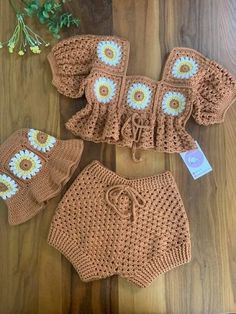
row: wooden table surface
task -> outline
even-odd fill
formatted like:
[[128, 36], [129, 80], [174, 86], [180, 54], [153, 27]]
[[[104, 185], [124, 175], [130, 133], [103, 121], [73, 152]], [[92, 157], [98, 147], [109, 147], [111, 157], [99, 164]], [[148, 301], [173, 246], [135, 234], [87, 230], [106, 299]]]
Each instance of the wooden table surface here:
[[[155, 280], [151, 286], [145, 289], [138, 288], [122, 279], [115, 277], [89, 283], [83, 283], [68, 261], [46, 242], [50, 221], [62, 194], [50, 201], [46, 209], [33, 219], [22, 225], [10, 227], [7, 221], [7, 208], [1, 200], [0, 208], [0, 314], [32, 313], [53, 314], [61, 313], [102, 314], [108, 313], [133, 314], [170, 313], [178, 314], [217, 313], [236, 312], [236, 173], [235, 169], [236, 157], [236, 109], [234, 104], [227, 114], [224, 124], [207, 127], [199, 126], [191, 120], [188, 124], [188, 130], [200, 144], [213, 167], [213, 172], [195, 181], [191, 177], [178, 154], [170, 155], [150, 151], [142, 153], [143, 163], [132, 163], [129, 150], [104, 144], [86, 143], [82, 160], [77, 173], [93, 159], [99, 159], [108, 167], [123, 175], [140, 176], [156, 174], [166, 169], [170, 169], [175, 177], [184, 201], [190, 223], [192, 243], [192, 262], [171, 271]], [[81, 18], [81, 27], [77, 30], [69, 30], [64, 36], [77, 33], [116, 34], [127, 38], [131, 44], [131, 55], [128, 73], [145, 75], [155, 80], [160, 79], [162, 66], [168, 52], [175, 46], [187, 46], [198, 50], [210, 58], [215, 59], [236, 75], [236, 0], [112, 0], [74, 0], [65, 6]], [[46, 57], [49, 50], [45, 49], [41, 55], [20, 58], [16, 55], [9, 55], [5, 49], [0, 54], [0, 141], [2, 142], [14, 131], [23, 127], [31, 127], [45, 131], [63, 139], [73, 137], [64, 129], [64, 122], [81, 107], [82, 100], [74, 101], [59, 95], [51, 83], [51, 72]], [[13, 13], [7, 1], [0, 1], [0, 40], [5, 39], [12, 30], [15, 22]], [[35, 28], [42, 32], [42, 28], [35, 24]]]

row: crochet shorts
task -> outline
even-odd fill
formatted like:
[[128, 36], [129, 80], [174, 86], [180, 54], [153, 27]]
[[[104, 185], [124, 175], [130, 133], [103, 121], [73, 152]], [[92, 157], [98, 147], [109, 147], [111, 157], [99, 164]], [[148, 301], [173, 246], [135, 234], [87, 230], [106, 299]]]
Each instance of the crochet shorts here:
[[48, 238], [48, 242], [65, 256], [72, 264], [83, 281], [88, 281], [103, 278], [117, 274], [142, 287], [148, 286], [157, 276], [170, 270], [175, 267], [190, 261], [191, 255], [189, 225], [185, 210], [177, 187], [173, 177], [169, 171], [153, 176], [135, 179], [125, 178], [104, 167], [99, 161], [94, 161], [82, 171], [65, 195], [60, 203], [52, 221]]

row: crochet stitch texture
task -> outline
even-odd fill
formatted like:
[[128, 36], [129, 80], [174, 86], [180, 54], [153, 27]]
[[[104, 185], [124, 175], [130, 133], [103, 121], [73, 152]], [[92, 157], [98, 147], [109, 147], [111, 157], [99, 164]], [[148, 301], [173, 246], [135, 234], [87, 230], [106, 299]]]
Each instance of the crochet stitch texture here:
[[129, 41], [115, 36], [78, 35], [64, 40], [55, 45], [48, 57], [50, 62], [53, 74], [53, 83], [61, 94], [73, 98], [78, 98], [85, 94], [87, 105], [73, 116], [66, 124], [67, 128], [75, 135], [87, 140], [97, 142], [106, 142], [136, 148], [147, 149], [151, 148], [159, 151], [172, 153], [185, 151], [196, 148], [196, 144], [185, 128], [186, 123], [192, 114], [198, 124], [207, 125], [222, 122], [228, 108], [236, 98], [236, 81], [228, 71], [214, 61], [210, 60], [195, 50], [187, 48], [174, 48], [170, 53], [163, 69], [163, 74], [160, 81], [155, 81], [143, 76], [134, 75], [128, 76], [127, 71], [129, 56]]
[[59, 140], [52, 136], [38, 130], [30, 129], [21, 129], [12, 134], [0, 147], [0, 198], [2, 198], [8, 207], [8, 220], [11, 225], [15, 225], [23, 223], [30, 219], [45, 207], [48, 200], [49, 200], [58, 194], [71, 177], [79, 162], [83, 151], [83, 140]]
[[173, 176], [168, 171], [155, 176], [133, 179], [123, 177], [106, 168], [96, 160], [83, 170], [63, 197], [53, 218], [48, 238], [48, 243], [57, 249], [71, 262], [83, 281], [88, 281], [103, 278], [117, 274], [136, 284], [141, 287], [146, 287], [159, 275], [170, 270], [175, 267], [190, 261], [191, 257], [189, 226], [185, 210]]

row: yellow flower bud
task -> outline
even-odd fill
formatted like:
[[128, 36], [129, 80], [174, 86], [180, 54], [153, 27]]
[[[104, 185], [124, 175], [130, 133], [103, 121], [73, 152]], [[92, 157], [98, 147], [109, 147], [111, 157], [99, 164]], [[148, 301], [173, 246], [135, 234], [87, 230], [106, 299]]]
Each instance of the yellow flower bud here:
[[41, 51], [38, 46], [31, 46], [30, 49], [34, 54], [39, 54]]

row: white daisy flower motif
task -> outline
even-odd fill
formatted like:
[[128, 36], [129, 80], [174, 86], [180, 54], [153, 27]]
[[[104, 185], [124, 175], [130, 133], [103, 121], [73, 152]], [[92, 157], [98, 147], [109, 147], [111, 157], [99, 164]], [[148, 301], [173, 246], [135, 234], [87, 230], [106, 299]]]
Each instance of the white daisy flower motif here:
[[186, 97], [182, 94], [183, 93], [170, 91], [165, 93], [162, 102], [162, 108], [165, 113], [172, 116], [177, 116], [184, 111], [186, 104]]
[[134, 83], [129, 87], [127, 97], [127, 101], [129, 106], [135, 109], [145, 109], [149, 104], [151, 100], [152, 94], [150, 87], [142, 83]]
[[4, 200], [9, 199], [16, 194], [19, 189], [18, 184], [10, 177], [5, 174], [1, 173], [0, 176], [0, 198], [2, 198]]
[[95, 81], [94, 88], [94, 92], [96, 97], [99, 102], [104, 103], [108, 103], [112, 100], [115, 95], [116, 89], [116, 83], [111, 79], [104, 77], [100, 77]]
[[46, 153], [47, 152], [51, 150], [54, 146], [56, 142], [56, 138], [38, 130], [32, 129], [30, 129], [28, 133], [28, 139], [32, 147], [39, 151]]
[[183, 57], [178, 58], [175, 62], [172, 69], [172, 74], [175, 78], [180, 79], [188, 79], [192, 77], [197, 74], [198, 70], [199, 67], [197, 62], [192, 58], [185, 56], [181, 56]]
[[42, 164], [40, 159], [37, 155], [32, 152], [28, 150], [21, 150], [12, 157], [9, 163], [9, 167], [12, 173], [19, 178], [21, 178], [25, 180], [29, 180], [30, 179], [38, 173], [42, 167]]
[[122, 54], [122, 50], [120, 45], [113, 41], [101, 41], [98, 43], [97, 50], [97, 54], [99, 59], [106, 64], [112, 66], [117, 66], [120, 62]]

